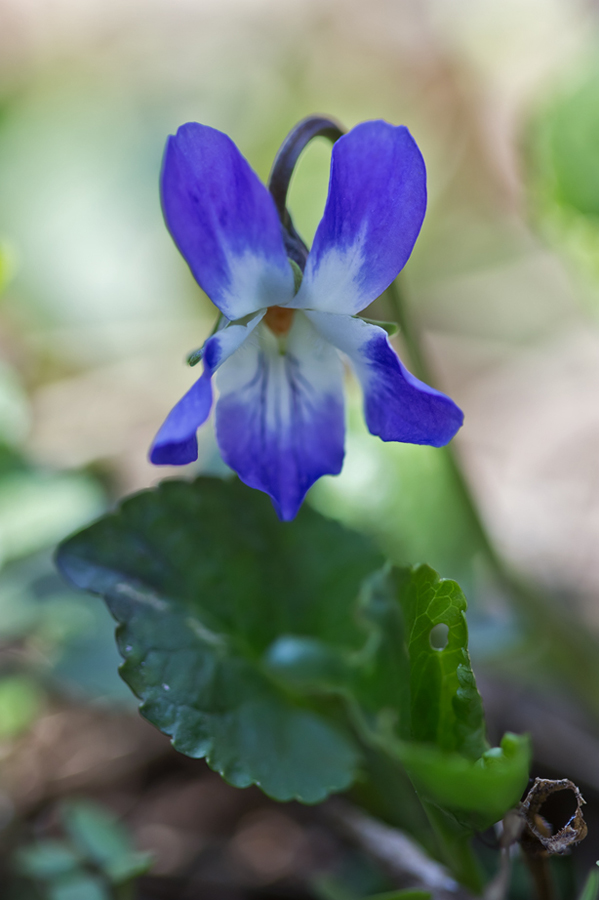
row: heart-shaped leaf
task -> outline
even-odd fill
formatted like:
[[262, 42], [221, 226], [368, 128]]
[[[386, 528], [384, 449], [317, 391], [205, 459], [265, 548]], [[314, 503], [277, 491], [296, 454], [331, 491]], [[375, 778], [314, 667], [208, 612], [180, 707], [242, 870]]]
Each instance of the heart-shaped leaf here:
[[119, 648], [125, 659], [120, 674], [142, 700], [142, 714], [172, 738], [174, 746], [187, 755], [204, 758], [232, 784], [242, 787], [254, 783], [278, 800], [321, 801], [329, 792], [345, 789], [353, 780], [360, 755], [348, 729], [319, 713], [315, 703], [298, 691], [283, 689], [262, 661], [265, 650], [281, 635], [316, 636], [326, 645], [351, 653], [363, 646], [364, 631], [351, 613], [363, 578], [382, 562], [366, 540], [304, 507], [294, 522], [280, 524], [267, 498], [236, 481], [202, 478], [193, 483], [169, 481], [126, 500], [116, 514], [104, 518], [62, 544], [58, 554], [58, 566], [75, 585], [104, 596], [119, 625], [117, 632]]

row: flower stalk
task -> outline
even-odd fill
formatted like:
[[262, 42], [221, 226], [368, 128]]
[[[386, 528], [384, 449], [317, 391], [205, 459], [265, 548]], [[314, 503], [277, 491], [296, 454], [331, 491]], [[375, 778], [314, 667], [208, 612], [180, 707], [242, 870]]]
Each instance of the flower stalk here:
[[[518, 612], [526, 618], [540, 640], [547, 636], [553, 649], [553, 664], [562, 671], [565, 677], [595, 713], [599, 712], [599, 701], [595, 687], [599, 679], [599, 659], [597, 643], [571, 611], [563, 609], [551, 595], [532, 585], [511, 569], [498, 552], [481, 515], [455, 446], [453, 442], [443, 448], [460, 501], [472, 525], [479, 546], [497, 582], [517, 608]], [[436, 379], [423, 348], [420, 334], [411, 313], [400, 275], [387, 289], [386, 296], [393, 318], [398, 322], [413, 373], [423, 381], [435, 387]], [[560, 637], [559, 641], [554, 641], [557, 633]]]
[[311, 140], [318, 137], [324, 137], [335, 143], [345, 132], [341, 125], [331, 118], [316, 116], [309, 116], [298, 123], [287, 136], [276, 155], [268, 181], [268, 188], [272, 196], [283, 227], [284, 242], [290, 259], [304, 271], [309, 251], [303, 240], [295, 229], [289, 212], [286, 205], [289, 186], [296, 165], [301, 154]]

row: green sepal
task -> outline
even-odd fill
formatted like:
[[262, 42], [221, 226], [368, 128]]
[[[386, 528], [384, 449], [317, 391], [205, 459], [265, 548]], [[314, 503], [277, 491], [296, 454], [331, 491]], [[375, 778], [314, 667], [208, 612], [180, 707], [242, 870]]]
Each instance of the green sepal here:
[[186, 361], [189, 366], [192, 367], [196, 365], [203, 359], [205, 344], [193, 351], [186, 357]]
[[292, 269], [294, 278], [294, 295], [297, 294], [301, 286], [303, 278], [303, 273], [300, 267], [295, 261], [288, 257], [288, 261]]
[[187, 364], [192, 367], [198, 364], [203, 358], [207, 341], [211, 337], [221, 329], [223, 321], [226, 318], [221, 314], [217, 319], [210, 334], [202, 346], [190, 352], [186, 358]]
[[387, 333], [389, 337], [392, 337], [399, 333], [400, 327], [397, 322], [385, 321], [381, 321], [361, 316], [355, 316], [352, 318], [358, 318], [367, 323], [383, 329]]

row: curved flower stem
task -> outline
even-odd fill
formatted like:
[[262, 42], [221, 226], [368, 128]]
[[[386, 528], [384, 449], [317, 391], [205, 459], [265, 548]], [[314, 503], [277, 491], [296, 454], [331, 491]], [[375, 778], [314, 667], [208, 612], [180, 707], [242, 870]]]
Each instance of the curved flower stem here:
[[304, 271], [309, 250], [295, 228], [286, 205], [288, 191], [292, 175], [300, 155], [310, 141], [317, 137], [326, 137], [333, 143], [345, 133], [343, 127], [329, 117], [311, 116], [299, 122], [286, 137], [275, 158], [268, 182], [268, 187], [273, 198], [281, 220], [285, 245], [288, 256]]
[[333, 119], [327, 117], [309, 116], [298, 123], [287, 136], [276, 155], [268, 181], [268, 185], [283, 224], [289, 215], [286, 206], [286, 202], [288, 190], [293, 171], [301, 153], [312, 139], [321, 136], [327, 138], [333, 143], [345, 133], [343, 127]]
[[[470, 520], [479, 545], [498, 583], [518, 605], [520, 612], [524, 614], [539, 636], [550, 639], [553, 664], [562, 671], [567, 680], [595, 713], [599, 713], [599, 699], [596, 688], [599, 678], [599, 656], [597, 643], [572, 612], [561, 607], [550, 595], [531, 585], [510, 569], [495, 547], [481, 516], [454, 445], [443, 448], [454, 483], [463, 506]], [[411, 368], [416, 376], [431, 386], [435, 386], [435, 378], [428, 364], [417, 329], [411, 317], [408, 304], [396, 280], [387, 290], [387, 298], [397, 321], [410, 358]]]

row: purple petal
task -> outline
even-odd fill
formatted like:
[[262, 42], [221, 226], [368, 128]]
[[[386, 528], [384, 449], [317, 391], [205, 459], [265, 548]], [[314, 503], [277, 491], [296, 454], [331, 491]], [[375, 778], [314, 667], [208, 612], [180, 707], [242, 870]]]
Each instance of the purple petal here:
[[270, 495], [278, 515], [283, 521], [295, 517], [309, 487], [324, 474], [338, 474], [342, 468], [344, 436], [343, 368], [337, 351], [321, 338], [302, 313], [297, 311], [282, 354], [275, 337], [263, 323], [218, 372], [217, 381], [220, 394], [216, 409], [216, 435], [223, 458], [245, 483]]
[[266, 310], [262, 309], [257, 312], [232, 322], [227, 323], [225, 327], [218, 331], [207, 340], [204, 347], [204, 368], [212, 375], [222, 363], [226, 361], [245, 341], [264, 317]]
[[204, 372], [201, 376], [171, 411], [155, 437], [149, 456], [151, 462], [156, 465], [184, 465], [198, 459], [198, 448], [196, 431], [209, 415], [212, 403], [212, 389], [208, 372]]
[[211, 377], [218, 367], [240, 347], [263, 318], [266, 311], [262, 310], [239, 321], [230, 323], [207, 340], [204, 349], [204, 372], [200, 378], [170, 412], [157, 434], [152, 445], [149, 456], [151, 462], [156, 465], [184, 465], [196, 460], [198, 456], [197, 429], [207, 420], [212, 403]]
[[369, 431], [384, 440], [421, 444], [442, 447], [451, 440], [463, 423], [463, 413], [449, 397], [418, 380], [405, 368], [394, 351], [384, 330], [357, 318], [318, 312], [307, 312], [306, 315], [322, 335], [350, 358], [363, 388], [365, 417]]
[[408, 260], [421, 227], [426, 207], [426, 172], [423, 158], [409, 131], [403, 126], [395, 127], [381, 120], [361, 123], [336, 142], [332, 152], [329, 191], [323, 218], [317, 230], [309, 256], [302, 286], [292, 306], [334, 313], [354, 314], [365, 308], [387, 288]]
[[236, 319], [269, 305], [283, 305], [292, 299], [294, 292], [293, 274], [285, 252], [279, 219], [271, 196], [229, 137], [215, 129], [195, 123], [189, 123], [179, 128], [176, 135], [168, 138], [164, 157], [161, 184], [163, 211], [169, 230], [198, 283], [218, 308], [230, 319]]

